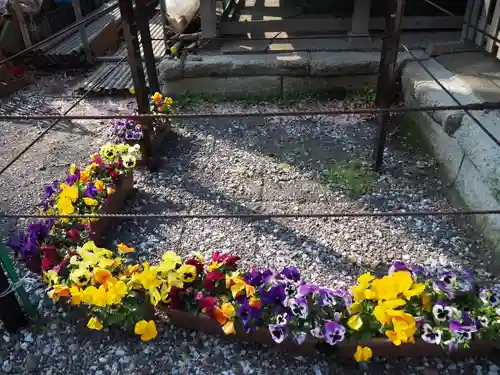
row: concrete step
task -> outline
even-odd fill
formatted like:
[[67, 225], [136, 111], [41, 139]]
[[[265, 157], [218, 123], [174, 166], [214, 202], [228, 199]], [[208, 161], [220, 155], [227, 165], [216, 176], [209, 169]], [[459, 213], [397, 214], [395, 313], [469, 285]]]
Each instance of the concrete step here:
[[[255, 96], [264, 95], [285, 96], [289, 93], [300, 91], [322, 91], [334, 87], [344, 87], [357, 88], [374, 87], [378, 73], [380, 57], [380, 53], [376, 52], [297, 52], [293, 53], [220, 55], [189, 56], [183, 61], [165, 58], [159, 65], [159, 77], [163, 84], [164, 91], [173, 95], [182, 93], [186, 90], [200, 94], [217, 94], [224, 93], [234, 99], [250, 95]], [[406, 53], [400, 53], [398, 60], [399, 65], [412, 58]], [[413, 50], [421, 59], [426, 57], [424, 50]]]

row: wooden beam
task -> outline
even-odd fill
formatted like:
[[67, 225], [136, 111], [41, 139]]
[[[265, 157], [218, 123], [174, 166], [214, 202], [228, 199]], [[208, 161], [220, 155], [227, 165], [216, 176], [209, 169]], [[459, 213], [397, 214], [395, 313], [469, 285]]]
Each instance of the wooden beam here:
[[469, 28], [470, 30], [469, 24], [471, 23], [472, 17], [472, 13], [474, 2], [474, 0], [467, 0], [467, 3], [464, 18], [464, 23], [462, 28], [461, 39], [462, 42], [468, 39]]
[[[302, 32], [306, 33], [311, 32], [347, 32], [351, 29], [352, 22], [352, 18], [331, 18], [303, 19], [292, 19], [261, 21], [262, 20], [254, 21], [219, 22], [219, 31], [220, 35], [273, 32]], [[463, 23], [463, 17], [440, 16], [432, 17], [423, 16], [419, 17], [405, 17], [402, 22], [402, 30], [420, 30], [431, 29], [435, 30], [444, 29], [454, 29], [461, 30]], [[369, 29], [379, 31], [384, 30], [385, 22], [382, 17], [370, 18], [369, 25]]]
[[200, 8], [201, 26], [202, 34], [203, 38], [214, 38], [218, 36], [217, 27], [216, 1], [216, 0], [200, 0]]
[[369, 38], [369, 24], [370, 18], [371, 0], [355, 0], [352, 18], [350, 35], [357, 36], [361, 35], [365, 35]]
[[[81, 40], [87, 63], [90, 64], [92, 63], [92, 55], [89, 42], [88, 36], [85, 28], [85, 24], [80, 24], [78, 28]], [[83, 20], [83, 16], [81, 7], [80, 0], [72, 0], [72, 4], [75, 16], [76, 21], [79, 22]]]
[[12, 8], [15, 14], [16, 19], [20, 29], [24, 43], [26, 48], [31, 47], [32, 43], [31, 40], [26, 24], [23, 12], [20, 5], [19, 0], [12, 0], [11, 2]]

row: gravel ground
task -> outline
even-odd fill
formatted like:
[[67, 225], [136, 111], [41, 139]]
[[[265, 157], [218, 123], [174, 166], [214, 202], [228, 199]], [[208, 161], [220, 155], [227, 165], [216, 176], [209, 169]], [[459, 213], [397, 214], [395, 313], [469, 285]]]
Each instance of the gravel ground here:
[[[174, 124], [180, 138], [173, 158], [165, 158], [162, 168], [155, 174], [142, 170], [135, 173], [138, 192], [125, 208], [127, 212], [254, 213], [285, 212], [324, 212], [361, 209], [391, 209], [424, 210], [451, 209], [448, 186], [439, 180], [436, 164], [428, 155], [406, 145], [415, 143], [402, 135], [394, 137], [386, 154], [386, 164], [373, 189], [363, 196], [353, 198], [341, 191], [325, 185], [320, 177], [326, 169], [350, 160], [369, 161], [375, 129], [372, 119], [353, 116], [229, 119], [184, 121]], [[301, 219], [279, 219], [256, 221], [235, 219], [123, 221], [116, 229], [114, 238], [134, 243], [142, 259], [155, 260], [167, 248], [186, 254], [196, 249], [208, 253], [215, 248], [227, 248], [241, 256], [243, 264], [279, 268], [288, 263], [300, 267], [307, 279], [331, 286], [349, 286], [362, 271], [384, 269], [396, 259], [427, 265], [472, 266], [481, 279], [491, 279], [488, 267], [491, 254], [466, 221], [453, 218], [398, 218]], [[0, 374], [123, 374], [351, 374], [498, 374], [499, 366], [486, 359], [414, 359], [388, 360], [379, 358], [361, 367], [354, 363], [342, 363], [334, 358], [319, 355], [312, 358], [296, 357], [267, 347], [229, 341], [216, 337], [173, 328], [166, 323], [159, 323], [159, 340], [146, 343], [118, 331], [90, 332], [69, 312], [58, 310], [45, 296], [43, 285], [35, 279], [28, 287], [40, 315], [39, 322], [15, 335], [8, 335], [0, 325]], [[3, 192], [0, 202], [0, 211], [35, 210], [43, 184], [62, 174], [71, 161], [84, 161], [102, 136], [103, 123], [79, 120], [73, 124], [62, 124], [9, 169], [0, 179]], [[68, 94], [78, 75], [67, 74], [42, 78], [37, 85], [3, 100], [0, 106], [0, 113], [25, 111], [42, 112], [61, 112], [71, 104]], [[2, 122], [0, 167], [4, 165], [48, 123], [12, 123]], [[198, 102], [186, 111], [207, 112], [256, 111], [286, 109], [288, 104], [261, 103], [257, 105], [238, 103], [215, 104]], [[126, 113], [130, 99], [86, 99], [73, 113]], [[347, 102], [303, 100], [292, 104], [294, 108], [310, 109], [354, 105]], [[19, 223], [4, 220], [0, 225], [0, 235], [4, 236]], [[20, 274], [27, 272], [19, 265]]]

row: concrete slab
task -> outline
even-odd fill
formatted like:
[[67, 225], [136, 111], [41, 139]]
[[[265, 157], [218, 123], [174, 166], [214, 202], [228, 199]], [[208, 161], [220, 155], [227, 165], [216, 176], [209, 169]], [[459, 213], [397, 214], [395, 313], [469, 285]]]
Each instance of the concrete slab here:
[[283, 77], [282, 94], [284, 98], [294, 96], [298, 93], [323, 92], [340, 92], [340, 90], [351, 89], [357, 89], [376, 88], [377, 74], [369, 74], [367, 75], [346, 76], [328, 77]]
[[[307, 51], [311, 52], [326, 51], [380, 51], [382, 40], [375, 35], [372, 41], [364, 39], [353, 39], [351, 42], [348, 37], [342, 38], [300, 39], [286, 40], [287, 33], [284, 33], [274, 38], [272, 37], [266, 40], [242, 40], [238, 41], [230, 40], [222, 42], [221, 49], [221, 54], [233, 54], [256, 53], [274, 52], [291, 51]], [[460, 32], [438, 32], [426, 33], [404, 33], [401, 37], [401, 43], [411, 48], [417, 48], [426, 49], [431, 44], [435, 43], [455, 41], [460, 39]]]
[[300, 76], [307, 75], [309, 71], [309, 55], [306, 53], [287, 53], [285, 54], [263, 54], [241, 55], [194, 56], [188, 56], [182, 65], [178, 60], [170, 59], [165, 59], [159, 64], [160, 76], [163, 80], [170, 80], [184, 78], [209, 77], [233, 77], [256, 76], [274, 76], [278, 75], [289, 76]]
[[469, 52], [439, 56], [436, 59], [440, 64], [453, 73], [463, 81], [464, 81], [473, 93], [484, 101], [493, 102], [500, 101], [500, 61], [493, 56], [485, 52]]
[[162, 93], [175, 96], [182, 95], [187, 91], [191, 93], [204, 95], [217, 96], [235, 100], [240, 99], [245, 99], [251, 97], [280, 97], [282, 84], [281, 77], [262, 76], [260, 77], [230, 77], [226, 78], [220, 77], [211, 77], [189, 78], [163, 82]]

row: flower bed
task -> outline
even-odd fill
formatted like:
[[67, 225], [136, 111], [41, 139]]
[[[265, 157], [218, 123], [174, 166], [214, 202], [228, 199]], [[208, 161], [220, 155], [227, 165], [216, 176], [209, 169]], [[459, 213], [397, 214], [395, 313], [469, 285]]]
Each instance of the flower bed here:
[[[55, 181], [45, 187], [45, 193], [43, 197], [40, 210], [42, 214], [51, 215], [77, 215], [105, 213], [115, 213], [123, 203], [124, 199], [133, 191], [133, 179], [132, 170], [135, 166], [137, 151], [124, 144], [119, 145], [107, 144], [102, 146], [99, 153], [92, 156], [90, 162], [85, 168], [80, 169], [73, 163], [64, 182]], [[68, 218], [40, 220], [29, 225], [26, 231], [20, 232], [11, 236], [8, 245], [16, 254], [32, 271], [39, 273], [59, 266], [66, 256], [68, 251], [91, 238], [98, 241], [109, 220], [78, 218]]]
[[[125, 118], [120, 120], [114, 120], [110, 121], [107, 131], [107, 135], [110, 140], [114, 142], [125, 143], [138, 148], [141, 155], [146, 155], [144, 151], [144, 133], [142, 125], [139, 121], [132, 119]], [[150, 142], [154, 153], [155, 153], [164, 140], [166, 135], [170, 132], [171, 126], [169, 118], [155, 118], [152, 123], [152, 127], [148, 133]], [[173, 100], [169, 97], [163, 97], [160, 93], [156, 92], [150, 99], [150, 113], [155, 114], [167, 114], [173, 112]], [[146, 159], [141, 158], [137, 161], [139, 166], [144, 166], [148, 163]]]
[[500, 287], [477, 288], [470, 273], [445, 271], [432, 273], [397, 262], [385, 276], [377, 277], [368, 273], [359, 276], [357, 285], [350, 291], [329, 289], [302, 281], [299, 270], [288, 266], [280, 272], [269, 270], [240, 270], [237, 264], [239, 257], [216, 251], [207, 262], [201, 254], [194, 254], [183, 262], [174, 252], [166, 252], [158, 265], [134, 263], [134, 249], [124, 244], [119, 244], [116, 253], [98, 247], [91, 241], [74, 250], [65, 275], [53, 270], [46, 273], [46, 279], [50, 286], [49, 296], [54, 300], [82, 308], [89, 314], [88, 327], [98, 330], [110, 325], [119, 325], [133, 329], [145, 342], [157, 336], [156, 324], [138, 308], [147, 302], [168, 312], [172, 323], [177, 326], [214, 333], [220, 332], [236, 338], [268, 344], [274, 343], [308, 352], [329, 348], [342, 355], [353, 355], [357, 361], [367, 360], [373, 355], [443, 355], [443, 348], [456, 353], [458, 349], [470, 347], [475, 350], [466, 353], [487, 354], [492, 340], [498, 339], [500, 323]]

